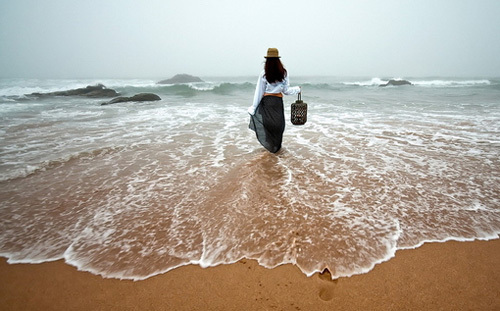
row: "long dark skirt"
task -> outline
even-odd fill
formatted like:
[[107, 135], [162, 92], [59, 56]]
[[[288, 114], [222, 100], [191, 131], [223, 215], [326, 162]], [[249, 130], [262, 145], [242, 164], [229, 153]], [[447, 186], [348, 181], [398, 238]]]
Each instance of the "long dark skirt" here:
[[285, 118], [284, 113], [283, 100], [281, 97], [273, 96], [264, 96], [257, 107], [255, 114], [250, 116], [250, 121], [249, 128], [255, 132], [258, 140], [266, 149], [272, 153], [278, 152], [281, 148], [283, 135], [285, 128]]

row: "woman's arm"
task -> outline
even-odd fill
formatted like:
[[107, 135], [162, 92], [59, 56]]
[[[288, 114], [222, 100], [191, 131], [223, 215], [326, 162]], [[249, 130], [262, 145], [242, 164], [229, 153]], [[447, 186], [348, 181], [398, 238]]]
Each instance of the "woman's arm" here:
[[283, 88], [282, 93], [286, 95], [293, 95], [297, 94], [301, 92], [301, 88], [298, 86], [294, 87], [290, 87], [289, 83], [289, 79], [287, 75], [284, 79], [283, 84]]
[[264, 79], [263, 80], [264, 72], [265, 71], [262, 71], [258, 79], [256, 89], [254, 94], [253, 105], [248, 108], [248, 112], [252, 115], [254, 115], [257, 108], [264, 94], [266, 85]]

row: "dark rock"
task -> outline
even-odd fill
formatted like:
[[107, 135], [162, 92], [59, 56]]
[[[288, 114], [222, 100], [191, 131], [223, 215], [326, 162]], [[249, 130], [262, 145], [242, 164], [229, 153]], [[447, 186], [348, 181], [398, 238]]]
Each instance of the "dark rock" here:
[[178, 74], [171, 78], [166, 80], [159, 81], [158, 84], [172, 84], [185, 83], [200, 82], [204, 82], [201, 78], [194, 76], [186, 74]]
[[108, 102], [103, 103], [100, 105], [106, 105], [118, 103], [123, 102], [136, 102], [153, 101], [157, 101], [162, 99], [157, 95], [152, 93], [141, 93], [135, 95], [131, 97], [119, 97], [115, 98]]
[[412, 83], [406, 80], [397, 80], [391, 79], [385, 84], [378, 85], [381, 87], [390, 86], [413, 85], [412, 84]]
[[119, 95], [115, 90], [106, 88], [103, 84], [98, 84], [94, 86], [88, 86], [84, 88], [81, 88], [64, 91], [51, 92], [47, 93], [33, 93], [28, 96], [36, 96], [40, 97], [53, 96], [82, 96], [94, 98], [111, 97], [115, 97]]

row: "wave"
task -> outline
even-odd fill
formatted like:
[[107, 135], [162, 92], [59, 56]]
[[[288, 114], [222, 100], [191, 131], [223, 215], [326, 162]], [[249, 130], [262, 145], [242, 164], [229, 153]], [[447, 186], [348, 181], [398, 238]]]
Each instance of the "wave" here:
[[373, 78], [370, 80], [364, 81], [346, 82], [342, 82], [343, 85], [350, 86], [379, 86], [379, 85], [387, 83], [388, 81], [389, 80], [385, 81], [379, 78]]
[[0, 96], [0, 103], [4, 103], [15, 102], [17, 101], [15, 99], [4, 96]]
[[480, 79], [482, 80], [416, 80], [411, 82], [415, 85], [422, 86], [435, 86], [440, 87], [467, 86], [486, 85], [490, 85], [492, 84], [490, 80], [484, 79]]
[[29, 165], [29, 164], [19, 168], [10, 170], [4, 170], [4, 172], [0, 173], [0, 182], [11, 181], [19, 178], [23, 178], [43, 172], [60, 167], [72, 161], [84, 158], [93, 158], [101, 156], [112, 153], [118, 152], [126, 148], [122, 146], [115, 146], [113, 147], [107, 147], [89, 151], [84, 151], [68, 155], [67, 156], [51, 160], [47, 160], [37, 164]]
[[[204, 82], [164, 85], [152, 80], [121, 80], [117, 79], [75, 80], [0, 80], [0, 101], [4, 103], [21, 100], [30, 100], [29, 93], [47, 93], [81, 88], [91, 85], [103, 84], [108, 88], [115, 90], [125, 97], [142, 92], [189, 97], [199, 94], [207, 94], [228, 95], [239, 92], [252, 92], [255, 88], [255, 83], [246, 81], [235, 82], [230, 78], [221, 81], [213, 82]], [[314, 82], [309, 82], [307, 77], [294, 80], [293, 85], [300, 85], [304, 88], [325, 91], [338, 91], [346, 88], [359, 87], [376, 87], [387, 83], [389, 79], [377, 77], [357, 80], [343, 80], [328, 78], [312, 77]], [[416, 78], [404, 78], [415, 86], [443, 88], [450, 87], [490, 87], [498, 90], [500, 81], [487, 79], [433, 78], [428, 79]], [[402, 78], [392, 78], [398, 80]]]
[[256, 85], [249, 82], [239, 83], [224, 82], [220, 83], [201, 82], [197, 83], [176, 84], [166, 85], [152, 85], [143, 87], [133, 86], [129, 86], [115, 89], [123, 95], [127, 95], [145, 92], [155, 93], [160, 95], [170, 95], [186, 97], [192, 97], [198, 95], [208, 94], [212, 93], [218, 95], [230, 95], [239, 92], [246, 92], [254, 90], [255, 86]]
[[229, 95], [238, 92], [244, 92], [253, 91], [255, 87], [255, 83], [245, 82], [240, 83], [228, 82], [218, 82], [216, 83], [208, 82], [177, 84], [163, 85], [150, 81], [103, 81], [105, 80], [78, 84], [59, 81], [60, 85], [21, 87], [19, 86], [12, 86], [2, 87], [0, 84], [0, 102], [13, 102], [32, 99], [28, 94], [37, 93], [48, 93], [60, 91], [67, 91], [73, 89], [85, 87], [89, 85], [103, 84], [106, 88], [113, 89], [118, 92], [121, 96], [128, 96], [139, 93], [155, 93], [161, 95], [174, 95], [188, 97], [203, 94], [211, 93], [221, 95]]
[[[426, 241], [481, 239], [497, 238], [500, 227], [498, 177], [500, 173], [497, 165], [499, 133], [494, 127], [499, 113], [498, 99], [476, 110], [483, 97], [455, 105], [455, 98], [442, 97], [420, 109], [391, 100], [381, 104], [351, 104], [360, 89], [371, 86], [343, 86], [340, 81], [315, 80], [302, 85], [297, 78], [297, 84], [313, 88], [336, 88], [352, 90], [343, 98], [315, 103], [310, 122], [304, 127], [288, 127], [285, 133], [286, 146], [280, 154], [272, 155], [263, 150], [255, 139], [248, 139], [246, 107], [221, 101], [208, 105], [188, 102], [180, 109], [167, 103], [150, 107], [127, 106], [110, 109], [92, 105], [41, 105], [42, 113], [34, 112], [29, 104], [20, 114], [4, 114], [8, 126], [4, 142], [0, 173], [32, 174], [28, 177], [5, 182], [0, 189], [3, 210], [0, 234], [0, 256], [8, 257], [10, 263], [62, 259], [78, 268], [108, 277], [143, 279], [185, 264], [196, 263], [205, 267], [236, 261], [244, 257], [253, 258], [266, 268], [293, 262], [308, 276], [327, 267], [335, 277], [367, 272], [375, 264], [391, 258], [398, 249], [416, 247]], [[123, 91], [193, 92], [214, 97], [242, 90], [251, 94], [255, 84], [227, 82], [162, 86], [153, 85], [121, 85]], [[401, 98], [419, 102], [434, 93], [422, 91]], [[39, 133], [25, 137], [13, 134], [24, 132]], [[94, 114], [99, 120], [79, 122]], [[3, 171], [2, 164], [11, 165]]]
[[0, 96], [8, 98], [22, 98], [33, 93], [48, 93], [66, 91], [74, 89], [83, 88], [90, 85], [95, 85], [102, 84], [109, 88], [132, 86], [142, 87], [153, 84], [151, 81], [129, 80], [96, 79], [77, 80], [69, 79], [60, 80], [54, 79], [46, 79], [42, 80], [34, 79], [0, 79]]
[[177, 84], [174, 85], [162, 86], [161, 89], [162, 90], [170, 92], [184, 92], [188, 90], [196, 92], [211, 92], [219, 94], [227, 94], [238, 91], [253, 90], [256, 85], [249, 82], [239, 83], [224, 82], [220, 83], [199, 83]]
[[[410, 82], [415, 86], [434, 87], [457, 87], [480, 86], [487, 86], [492, 85], [492, 81], [487, 79], [467, 80], [452, 79], [454, 80], [433, 79], [429, 80], [415, 79], [391, 78], [394, 80], [406, 80]], [[383, 79], [376, 77], [369, 80], [361, 81], [349, 81], [343, 82], [340, 84], [347, 86], [379, 86], [388, 83], [390, 79]]]
[[305, 89], [322, 90], [333, 91], [337, 91], [342, 89], [342, 86], [338, 84], [320, 83], [311, 83], [308, 82], [304, 83], [298, 83], [301, 87]]
[[[185, 96], [193, 96], [202, 93], [212, 93], [222, 95], [228, 95], [232, 93], [242, 91], [246, 92], [255, 90], [255, 84], [248, 82], [239, 83], [225, 82], [219, 83], [202, 82], [194, 83], [153, 86], [148, 89], [152, 92], [160, 92], [166, 94], [171, 94]], [[333, 82], [329, 81], [321, 82], [297, 82], [294, 84], [300, 84], [303, 88], [308, 89], [328, 91], [338, 91], [350, 87], [377, 87], [390, 81], [376, 77], [365, 81], [355, 81]], [[406, 79], [415, 86], [428, 87], [459, 87], [482, 86], [488, 86], [493, 85], [491, 81], [486, 79], [470, 80], [444, 80], [436, 79], [430, 80]], [[122, 90], [127, 93], [132, 90], [131, 87]], [[135, 88], [134, 91], [144, 91], [144, 88]], [[400, 78], [393, 78], [396, 80], [403, 80]]]

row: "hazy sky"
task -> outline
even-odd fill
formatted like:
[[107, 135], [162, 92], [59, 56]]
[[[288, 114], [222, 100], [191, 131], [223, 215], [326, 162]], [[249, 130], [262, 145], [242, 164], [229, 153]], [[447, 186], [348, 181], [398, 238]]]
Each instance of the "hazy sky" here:
[[284, 1], [236, 0], [0, 0], [0, 77], [53, 78], [166, 78], [178, 73], [187, 73], [200, 76], [233, 76], [256, 75], [261, 71], [267, 47], [277, 47], [291, 75], [315, 75], [389, 77], [432, 76], [500, 76], [500, 0], [382, 0], [378, 1], [342, 0], [288, 0]]

